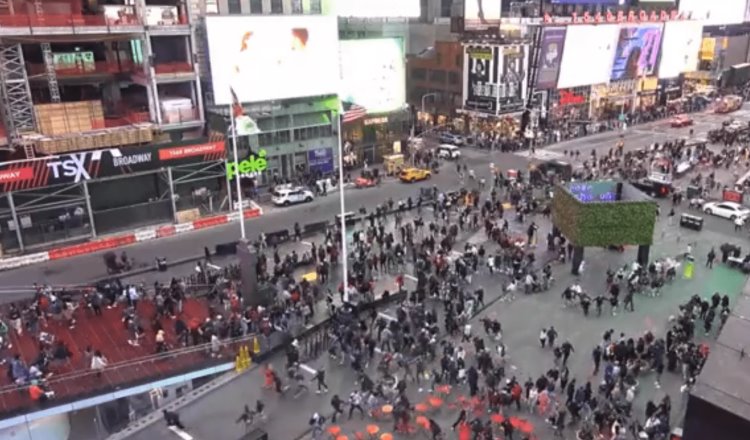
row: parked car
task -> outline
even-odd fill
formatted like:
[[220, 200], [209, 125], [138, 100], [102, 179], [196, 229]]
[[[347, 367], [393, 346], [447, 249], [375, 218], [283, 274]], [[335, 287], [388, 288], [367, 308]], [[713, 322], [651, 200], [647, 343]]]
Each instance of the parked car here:
[[315, 198], [312, 192], [304, 187], [279, 186], [274, 189], [272, 196], [272, 202], [278, 206], [286, 206], [294, 204], [310, 202]]
[[464, 139], [461, 135], [455, 134], [448, 132], [441, 132], [439, 139], [442, 144], [449, 144], [453, 145], [460, 146], [464, 144]]
[[461, 154], [460, 150], [456, 146], [447, 144], [441, 144], [437, 149], [437, 157], [444, 159], [456, 159], [460, 158]]
[[670, 121], [671, 127], [676, 128], [685, 127], [693, 125], [694, 121], [689, 116], [684, 114], [680, 114], [673, 117]]
[[706, 214], [713, 215], [732, 220], [739, 218], [745, 218], [750, 216], [750, 209], [747, 208], [735, 202], [711, 202], [704, 204], [702, 209]]
[[431, 171], [423, 169], [415, 168], [406, 168], [400, 172], [399, 177], [402, 182], [408, 183], [412, 183], [418, 181], [429, 179], [431, 176]]

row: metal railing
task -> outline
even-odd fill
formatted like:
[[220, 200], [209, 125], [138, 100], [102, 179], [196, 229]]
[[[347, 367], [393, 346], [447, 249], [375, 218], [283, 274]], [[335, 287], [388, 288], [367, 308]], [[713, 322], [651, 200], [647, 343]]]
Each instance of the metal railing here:
[[121, 14], [115, 19], [106, 17], [102, 15], [66, 14], [14, 14], [12, 15], [0, 15], [0, 28], [5, 27], [11, 27], [15, 28], [24, 27], [95, 27], [105, 27], [115, 30], [121, 27], [143, 26], [136, 14]]

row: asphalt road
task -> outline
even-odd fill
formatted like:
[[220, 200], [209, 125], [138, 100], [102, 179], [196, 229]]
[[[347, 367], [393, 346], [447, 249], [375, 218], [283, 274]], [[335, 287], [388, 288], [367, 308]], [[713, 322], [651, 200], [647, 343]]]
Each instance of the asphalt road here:
[[[716, 291], [735, 298], [747, 278], [742, 273], [722, 266], [709, 270], [701, 264], [709, 250], [728, 240], [747, 248], [748, 240], [746, 231], [736, 233], [730, 221], [707, 216], [704, 230], [699, 233], [682, 229], [662, 214], [656, 227], [652, 258], [674, 256], [685, 251], [687, 243], [692, 243], [697, 260], [695, 277], [688, 280], [681, 277], [665, 287], [661, 296], [654, 298], [638, 296], [635, 300], [635, 312], [621, 312], [613, 317], [606, 306], [604, 316], [584, 318], [578, 309], [561, 307], [560, 291], [577, 280], [586, 291], [596, 295], [604, 289], [604, 274], [608, 268], [616, 268], [635, 260], [635, 248], [619, 253], [601, 249], [586, 249], [584, 273], [578, 277], [571, 276], [568, 265], [554, 267], [556, 284], [548, 293], [529, 296], [520, 295], [513, 303], [497, 302], [474, 321], [474, 327], [480, 333], [479, 317], [491, 316], [501, 321], [509, 356], [508, 372], [522, 380], [529, 376], [535, 377], [552, 367], [552, 354], [538, 346], [539, 329], [554, 325], [560, 334], [560, 341], [569, 340], [576, 349], [569, 363], [571, 374], [581, 384], [590, 380], [595, 387], [599, 379], [591, 375], [591, 350], [606, 329], [612, 329], [629, 337], [636, 337], [648, 329], [663, 337], [668, 319], [693, 294], [708, 296]], [[349, 369], [325, 359], [320, 359], [308, 366], [326, 369], [331, 392], [324, 396], [305, 394], [298, 398], [280, 397], [260, 389], [262, 374], [258, 371], [252, 372], [181, 410], [182, 421], [196, 440], [212, 438], [239, 438], [242, 428], [234, 423], [243, 405], [262, 398], [268, 406], [269, 418], [263, 425], [273, 438], [292, 439], [308, 428], [307, 420], [314, 411], [328, 413], [330, 396], [336, 392], [344, 398], [353, 388], [354, 377]], [[643, 376], [634, 414], [642, 420], [646, 400], [659, 400], [665, 393], [672, 397], [674, 422], [681, 420], [683, 400], [679, 392], [680, 380], [677, 375], [665, 373], [660, 388], [655, 387], [652, 376]], [[464, 160], [479, 176], [488, 175], [490, 162], [503, 169], [526, 168], [529, 159], [522, 153], [503, 153], [464, 149]], [[688, 129], [671, 130], [665, 121], [629, 129], [625, 134], [626, 149], [636, 149], [671, 138], [687, 135]], [[564, 150], [581, 149], [583, 155], [593, 148], [603, 152], [613, 147], [620, 133], [606, 133], [549, 147], [539, 152], [550, 158]], [[293, 224], [295, 218], [307, 218], [324, 203], [332, 210], [323, 217], [328, 218], [336, 211], [338, 199], [319, 201], [319, 207], [305, 206], [283, 210], [270, 210], [263, 220], [272, 224]], [[396, 183], [385, 183], [382, 188], [348, 193], [347, 202], [355, 205], [376, 203], [401, 194], [406, 186]], [[489, 298], [498, 296], [501, 278], [484, 273], [474, 277], [474, 286], [484, 286]], [[695, 129], [697, 138], [726, 118], [715, 115], [697, 115]], [[454, 186], [458, 182], [454, 167], [448, 166], [433, 180], [441, 189]], [[169, 438], [173, 435], [160, 423], [136, 435], [133, 439]], [[533, 415], [532, 420], [537, 427], [536, 435], [541, 439], [552, 439], [552, 433], [539, 417]], [[352, 422], [342, 422], [346, 434], [362, 430], [367, 422], [355, 417]], [[411, 401], [419, 403], [426, 395], [410, 384]], [[445, 429], [457, 414], [444, 412], [438, 418]], [[536, 218], [542, 238], [552, 226], [542, 219]], [[670, 201], [660, 201], [662, 213], [669, 212]], [[390, 431], [393, 422], [381, 422], [381, 431]], [[718, 177], [731, 182], [731, 171]], [[277, 358], [271, 362], [278, 367], [283, 359]], [[687, 208], [683, 206], [676, 209], [678, 215]], [[711, 342], [712, 335], [698, 339]], [[194, 247], [203, 246], [199, 241]]]

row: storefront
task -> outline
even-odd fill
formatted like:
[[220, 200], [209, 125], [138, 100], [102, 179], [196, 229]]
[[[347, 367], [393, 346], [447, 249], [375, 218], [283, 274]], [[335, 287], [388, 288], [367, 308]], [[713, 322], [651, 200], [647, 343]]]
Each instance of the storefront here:
[[115, 148], [75, 153], [0, 164], [0, 188], [4, 194], [0, 198], [0, 250], [4, 252], [25, 251], [71, 241], [78, 241], [120, 231], [158, 224], [184, 221], [220, 211], [226, 194], [225, 142], [205, 139], [140, 147]]
[[648, 77], [646, 78], [642, 78], [638, 80], [638, 84], [636, 100], [636, 108], [642, 111], [647, 111], [658, 105], [658, 99], [657, 94], [659, 81], [657, 77]]
[[673, 102], [679, 101], [682, 97], [682, 79], [679, 77], [677, 78], [662, 79], [658, 81], [657, 88], [657, 93], [656, 93], [658, 105], [663, 106], [668, 106]]
[[590, 114], [592, 118], [599, 120], [616, 119], [622, 115], [631, 113], [635, 107], [636, 93], [638, 85], [638, 80], [624, 80], [605, 84], [593, 85], [591, 88], [591, 107]]
[[559, 89], [551, 90], [549, 94], [549, 118], [551, 122], [574, 121], [584, 121], [589, 119], [591, 87], [586, 86], [567, 89]]
[[343, 138], [350, 150], [345, 152], [346, 156], [355, 160], [349, 160], [349, 166], [358, 166], [365, 163], [370, 164], [381, 163], [384, 156], [401, 153], [400, 149], [401, 145], [406, 145], [410, 134], [410, 123], [408, 110], [378, 115], [370, 115], [352, 122], [345, 123], [343, 129]]

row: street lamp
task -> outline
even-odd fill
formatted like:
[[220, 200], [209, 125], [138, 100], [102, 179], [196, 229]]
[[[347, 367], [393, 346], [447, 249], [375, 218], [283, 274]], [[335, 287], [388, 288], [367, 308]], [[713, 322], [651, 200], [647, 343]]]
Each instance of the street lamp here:
[[232, 144], [235, 170], [237, 170], [237, 174], [235, 178], [238, 208], [241, 236], [242, 241], [246, 242], [246, 231], [244, 219], [244, 213], [243, 200], [241, 186], [241, 176], [239, 173], [239, 162], [237, 144], [237, 132], [235, 112], [234, 106], [230, 104], [229, 108], [230, 112], [232, 135]]
[[425, 98], [430, 97], [437, 97], [437, 93], [431, 92], [433, 93], [429, 93], [422, 95], [421, 100], [421, 113], [425, 113]]

